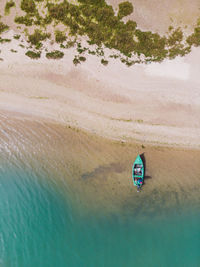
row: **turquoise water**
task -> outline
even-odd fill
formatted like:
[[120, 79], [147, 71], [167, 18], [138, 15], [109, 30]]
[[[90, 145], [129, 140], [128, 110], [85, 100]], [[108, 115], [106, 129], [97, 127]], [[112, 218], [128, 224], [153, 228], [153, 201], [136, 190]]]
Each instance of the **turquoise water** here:
[[42, 170], [34, 171], [31, 167], [20, 162], [16, 164], [4, 162], [0, 166], [0, 266], [7, 267], [32, 267], [39, 266], [43, 267], [84, 266], [88, 267], [99, 266], [172, 266], [200, 266], [200, 214], [192, 210], [186, 212], [173, 209], [164, 216], [157, 214], [141, 217], [130, 214], [122, 215], [116, 213], [105, 215], [94, 213], [79, 213], [68, 195], [69, 189], [67, 184], [58, 184]]

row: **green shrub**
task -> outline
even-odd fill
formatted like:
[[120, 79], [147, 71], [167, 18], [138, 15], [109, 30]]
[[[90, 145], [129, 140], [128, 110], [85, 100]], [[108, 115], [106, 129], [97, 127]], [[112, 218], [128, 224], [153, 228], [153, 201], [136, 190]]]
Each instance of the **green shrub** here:
[[168, 41], [168, 45], [171, 46], [176, 45], [174, 44], [180, 43], [183, 39], [183, 33], [179, 27], [178, 29], [174, 30], [170, 36], [169, 35]]
[[7, 16], [10, 12], [10, 8], [14, 7], [15, 6], [15, 2], [12, 0], [11, 0], [6, 3], [4, 11]]
[[73, 60], [74, 65], [76, 66], [81, 63], [80, 62], [80, 61], [78, 57], [76, 55]]
[[[63, 31], [55, 31], [55, 41], [60, 44], [60, 48], [68, 48], [74, 46], [78, 35], [85, 35], [89, 39], [88, 43], [91, 45], [95, 44], [98, 47], [95, 52], [87, 48], [83, 47], [78, 42], [76, 50], [80, 54], [76, 56], [73, 61], [76, 66], [87, 58], [78, 56], [86, 51], [90, 54], [95, 54], [101, 58], [104, 57], [104, 49], [101, 47], [106, 47], [110, 49], [115, 49], [123, 55], [121, 61], [128, 66], [137, 63], [141, 63], [140, 59], [132, 62], [131, 58], [133, 54], [140, 56], [143, 55], [144, 59], [142, 62], [150, 63], [155, 61], [160, 62], [166, 57], [173, 58], [178, 55], [182, 56], [189, 52], [192, 46], [200, 46], [200, 27], [198, 24], [193, 33], [186, 39], [187, 45], [182, 45], [184, 37], [180, 28], [176, 29], [169, 27], [168, 35], [164, 36], [148, 31], [144, 31], [137, 29], [137, 25], [135, 21], [129, 20], [125, 23], [123, 20], [124, 17], [130, 15], [134, 9], [132, 4], [126, 0], [119, 4], [119, 10], [116, 16], [112, 6], [107, 4], [106, 0], [78, 0], [78, 5], [69, 0], [57, 1], [47, 1], [46, 7], [48, 11], [45, 17], [40, 16], [37, 10], [36, 3], [44, 0], [21, 0], [21, 9], [28, 13], [24, 16], [16, 17], [14, 22], [29, 26], [34, 25], [38, 25], [45, 28], [47, 24], [54, 23], [56, 26], [59, 22], [68, 27], [69, 35], [74, 36], [74, 41], [68, 41], [66, 45], [61, 44], [68, 39]], [[48, 33], [43, 33], [36, 29], [34, 33], [28, 36], [28, 40], [36, 49], [41, 49], [43, 40], [50, 37]], [[57, 50], [46, 54], [47, 58], [59, 58], [63, 57], [62, 52]], [[104, 59], [100, 62], [106, 66], [109, 62]], [[2, 23], [0, 23], [0, 32], [5, 30]], [[14, 0], [8, 0], [8, 6], [12, 4]]]
[[43, 24], [46, 25], [50, 24], [52, 21], [52, 17], [47, 15], [44, 19], [43, 17]]
[[38, 50], [42, 48], [43, 44], [40, 42], [39, 42], [35, 45], [35, 49], [37, 49]]
[[95, 55], [97, 53], [95, 51], [89, 50], [88, 49], [88, 53], [92, 55]]
[[106, 4], [105, 1], [106, 0], [79, 0], [77, 1], [86, 5], [103, 6]]
[[28, 36], [28, 40], [31, 44], [36, 45], [40, 45], [40, 42], [44, 40], [45, 40], [50, 37], [50, 34], [48, 33], [42, 33], [40, 30], [36, 29], [33, 34]]
[[8, 39], [4, 38], [4, 39], [0, 37], [0, 43], [11, 42], [11, 39]]
[[111, 55], [108, 57], [112, 58], [116, 58], [114, 59], [119, 58], [119, 55]]
[[131, 14], [133, 11], [133, 7], [132, 3], [131, 3], [127, 1], [125, 2], [123, 2], [119, 4], [119, 7], [118, 16], [120, 19]]
[[79, 60], [83, 62], [87, 61], [86, 60], [86, 58], [82, 56], [79, 56]]
[[58, 50], [57, 50], [50, 52], [46, 53], [46, 57], [49, 59], [59, 59], [63, 58], [64, 54], [64, 53]]
[[9, 29], [9, 26], [7, 25], [2, 22], [0, 22], [0, 34], [5, 31]]
[[41, 52], [35, 52], [30, 50], [28, 51], [24, 54], [32, 59], [36, 59], [40, 58], [41, 54]]
[[88, 50], [88, 48], [84, 48], [86, 47], [82, 48], [77, 48], [77, 52], [80, 54], [81, 54]]
[[194, 33], [189, 36], [186, 41], [187, 41], [187, 42], [190, 46], [194, 45], [195, 46], [200, 46], [200, 27], [196, 27], [194, 30]]
[[66, 48], [69, 48], [74, 47], [74, 46], [76, 42], [76, 40], [71, 40], [67, 42]]
[[128, 31], [133, 31], [131, 32], [135, 31], [136, 27], [137, 27], [137, 23], [134, 21], [128, 20], [126, 24], [125, 25], [125, 29]]
[[14, 39], [19, 40], [20, 37], [22, 37], [18, 34], [16, 34], [12, 37], [14, 37]]
[[58, 30], [56, 31], [55, 32], [55, 39], [57, 43], [63, 43], [67, 38], [65, 32], [63, 32]]
[[36, 10], [36, 6], [34, 0], [22, 0], [21, 3], [21, 9], [26, 12], [29, 13], [34, 13]]
[[27, 26], [31, 26], [33, 23], [33, 19], [28, 15], [24, 16], [16, 16], [14, 20], [16, 22], [14, 23], [23, 24]]
[[69, 13], [69, 6], [70, 6], [68, 2], [66, 1], [63, 2], [58, 4], [56, 4], [48, 3], [47, 6], [49, 14], [49, 16], [55, 19], [57, 19], [64, 22], [66, 18]]
[[101, 59], [101, 63], [105, 66], [109, 65], [108, 64], [108, 61], [103, 59]]

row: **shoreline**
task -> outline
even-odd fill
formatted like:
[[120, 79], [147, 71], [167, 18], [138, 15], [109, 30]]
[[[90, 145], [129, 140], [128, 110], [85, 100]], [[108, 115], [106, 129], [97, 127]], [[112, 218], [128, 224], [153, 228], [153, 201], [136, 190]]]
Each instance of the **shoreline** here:
[[[161, 215], [174, 208], [179, 210], [192, 208], [199, 208], [199, 177], [200, 171], [199, 167], [200, 151], [180, 148], [158, 147], [148, 145], [142, 148], [140, 144], [126, 143], [122, 143], [107, 139], [57, 124], [32, 117], [0, 111], [0, 126], [1, 124], [0, 137], [1, 141], [0, 150], [1, 164], [8, 162], [14, 166], [20, 166], [24, 165], [24, 168], [29, 168], [33, 171], [45, 173], [52, 182], [62, 187], [67, 185], [69, 197], [74, 208], [79, 207], [79, 211], [84, 217], [84, 212], [108, 214], [119, 213], [126, 215], [132, 213], [136, 216], [153, 216], [155, 211]], [[137, 154], [144, 154], [145, 160], [145, 183], [139, 195], [132, 183], [131, 172], [132, 165]], [[138, 211], [138, 207], [142, 201], [142, 208]]]

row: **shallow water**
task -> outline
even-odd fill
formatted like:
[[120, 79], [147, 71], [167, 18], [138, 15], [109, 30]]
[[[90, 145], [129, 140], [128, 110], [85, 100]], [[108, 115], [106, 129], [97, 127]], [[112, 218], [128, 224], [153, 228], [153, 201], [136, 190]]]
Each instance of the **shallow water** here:
[[[189, 159], [198, 160], [198, 152], [189, 153], [185, 151], [173, 151], [177, 160], [176, 169], [171, 162], [165, 161], [159, 173], [153, 172], [151, 169], [154, 163], [152, 158], [148, 160], [148, 150], [146, 151], [147, 159], [148, 174], [154, 177], [147, 179], [142, 192], [137, 194], [131, 183], [125, 179], [128, 157], [119, 165], [117, 154], [125, 152], [129, 155], [128, 147], [115, 144], [110, 145], [106, 140], [101, 141], [101, 147], [98, 140], [81, 133], [68, 129], [61, 130], [60, 126], [54, 127], [37, 122], [31, 123], [23, 119], [12, 119], [6, 116], [6, 120], [1, 115], [0, 177], [0, 266], [19, 266], [23, 267], [36, 266], [121, 266], [199, 266], [200, 262], [199, 250], [200, 246], [200, 227], [198, 175], [200, 170], [195, 167], [191, 177], [196, 178], [196, 188], [192, 188], [191, 194], [193, 198], [188, 196], [188, 190], [176, 181], [174, 192], [166, 186], [163, 190], [163, 179], [167, 182], [170, 178], [165, 177], [165, 165], [170, 164], [175, 171], [182, 175], [177, 165], [184, 163], [184, 152]], [[160, 148], [155, 151], [155, 159], [160, 158], [164, 161], [166, 151]], [[134, 146], [135, 154], [139, 148]], [[101, 155], [105, 155], [104, 160]]]
[[0, 207], [1, 216], [0, 221], [0, 258], [1, 266], [117, 266], [198, 266], [200, 262], [199, 248], [200, 246], [200, 230], [199, 226], [200, 218], [200, 214], [192, 211], [185, 213], [176, 213], [172, 212], [165, 217], [155, 219], [150, 217], [146, 220], [136, 219], [130, 214], [126, 217], [115, 214], [108, 216], [94, 215], [81, 216], [73, 210], [69, 199], [63, 197], [63, 187], [62, 189], [52, 184], [48, 178], [35, 176], [34, 172], [27, 170], [5, 166], [1, 169], [0, 184], [0, 194], [1, 198]]

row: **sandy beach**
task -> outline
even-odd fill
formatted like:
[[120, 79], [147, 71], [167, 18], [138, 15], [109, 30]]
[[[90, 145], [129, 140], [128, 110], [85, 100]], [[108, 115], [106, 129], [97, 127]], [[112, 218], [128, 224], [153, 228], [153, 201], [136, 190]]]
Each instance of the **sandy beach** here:
[[[126, 142], [150, 143], [157, 145], [187, 147], [200, 149], [200, 97], [199, 64], [200, 48], [192, 48], [192, 52], [184, 57], [178, 57], [173, 60], [166, 60], [161, 63], [142, 64], [129, 67], [122, 64], [119, 59], [109, 59], [109, 63], [106, 67], [101, 64], [101, 59], [86, 52], [87, 61], [75, 67], [72, 61], [76, 52], [75, 48], [63, 49], [56, 43], [52, 44], [50, 40], [46, 41], [43, 47], [50, 51], [57, 49], [64, 52], [65, 56], [60, 60], [47, 59], [43, 52], [40, 59], [32, 60], [25, 55], [25, 49], [20, 45], [22, 41], [12, 38], [17, 31], [16, 26], [13, 22], [15, 14], [20, 12], [19, 3], [11, 10], [10, 15], [1, 19], [10, 26], [10, 30], [2, 34], [3, 38], [13, 39], [8, 43], [1, 43], [0, 64], [0, 110], [8, 110], [44, 118], [50, 121], [77, 128], [83, 129], [93, 134], [115, 140]], [[192, 4], [185, 0], [179, 1], [156, 1], [134, 1], [134, 12], [125, 19], [135, 19], [141, 29], [163, 33], [167, 31], [169, 25], [180, 26], [188, 25], [188, 30], [195, 25], [198, 15], [198, 1], [194, 0]], [[107, 0], [116, 10], [120, 0]], [[29, 47], [28, 43], [23, 39], [23, 47]], [[155, 14], [156, 10], [155, 5], [160, 11], [159, 16]], [[105, 54], [111, 53], [107, 48]], [[0, 6], [5, 6], [3, 1]]]
[[[192, 53], [183, 58], [146, 65], [136, 65], [129, 68], [123, 65], [117, 60], [111, 60], [107, 66], [103, 66], [98, 58], [88, 55], [87, 61], [79, 66], [75, 67], [72, 62], [74, 48], [67, 50], [64, 58], [58, 61], [46, 59], [43, 55], [38, 61], [32, 61], [24, 55], [23, 50], [18, 49], [18, 53], [13, 56], [9, 49], [18, 48], [17, 41], [2, 46], [1, 57], [5, 59], [0, 63], [0, 109], [1, 149], [4, 161], [6, 153], [11, 161], [10, 155], [25, 158], [34, 166], [34, 160], [41, 163], [41, 168], [60, 183], [67, 182], [74, 205], [79, 201], [80, 211], [116, 212], [127, 212], [153, 214], [155, 209], [164, 212], [174, 206], [179, 207], [199, 206], [199, 173], [200, 119], [199, 65], [198, 61], [200, 49], [193, 49]], [[143, 193], [138, 197], [137, 192], [132, 185], [131, 172], [131, 166], [137, 155], [144, 153], [146, 161], [146, 177]], [[143, 208], [138, 211], [140, 201], [144, 202]], [[59, 169], [59, 178], [56, 173]]]
[[[171, 61], [166, 60], [162, 63], [154, 63], [147, 65], [135, 65], [129, 68], [123, 65], [120, 61], [111, 59], [108, 66], [103, 66], [97, 57], [88, 55], [86, 62], [76, 67], [72, 64], [73, 48], [67, 50], [64, 58], [58, 61], [46, 59], [43, 55], [38, 61], [33, 61], [24, 55], [23, 49], [19, 50], [16, 39], [10, 43], [1, 45], [1, 57], [5, 60], [0, 63], [0, 109], [19, 112], [44, 118], [61, 124], [83, 129], [95, 134], [112, 139], [144, 143], [148, 143], [199, 148], [200, 144], [200, 116], [199, 67], [198, 59], [200, 54], [200, 49], [196, 48], [188, 55], [183, 58], [177, 58]], [[18, 47], [18, 53], [13, 54], [9, 51]], [[4, 34], [7, 38], [14, 33], [9, 32]]]
[[[104, 3], [72, 0], [64, 1], [51, 1], [19, 0], [13, 1], [2, 0], [0, 4], [0, 83], [0, 223], [1, 229], [0, 248], [0, 263], [4, 266], [22, 267], [69, 266], [126, 267], [139, 266], [198, 266], [199, 259], [200, 159], [200, 61], [200, 3], [196, 0], [128, 0], [134, 5], [134, 13], [129, 12], [133, 9], [131, 4], [126, 2], [118, 9], [119, 0], [106, 0], [107, 4], [113, 4], [114, 11]], [[139, 154], [144, 164], [144, 177], [142, 186], [137, 189], [133, 182], [133, 164]], [[130, 19], [136, 21], [138, 26], [133, 21], [126, 23]]]

